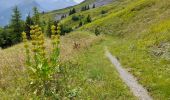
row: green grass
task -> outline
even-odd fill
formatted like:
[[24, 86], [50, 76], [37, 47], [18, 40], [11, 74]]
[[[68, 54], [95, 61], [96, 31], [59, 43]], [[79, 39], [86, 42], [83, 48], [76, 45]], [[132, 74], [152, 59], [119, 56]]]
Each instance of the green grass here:
[[[148, 90], [152, 97], [156, 100], [164, 100], [169, 99], [170, 91], [170, 85], [169, 87], [170, 81], [170, 75], [169, 73], [170, 65], [169, 61], [170, 57], [169, 50], [170, 48], [169, 43], [170, 45], [169, 39], [170, 41], [169, 34], [169, 29], [170, 27], [169, 20], [166, 15], [165, 17], [164, 15], [165, 19], [159, 19], [159, 21], [154, 21], [157, 19], [152, 18], [154, 16], [145, 15], [138, 13], [139, 15], [137, 16], [149, 16], [151, 21], [148, 25], [144, 26], [144, 22], [140, 22], [136, 27], [140, 30], [135, 30], [135, 27], [133, 30], [126, 28], [125, 26], [123, 31], [121, 32], [127, 33], [122, 36], [120, 35], [116, 36], [114, 35], [109, 38], [106, 40], [108, 44], [103, 45], [104, 48], [104, 46], [108, 46], [111, 52], [119, 58], [121, 62], [124, 66], [126, 68], [133, 74], [137, 77], [138, 81]], [[95, 79], [100, 79], [101, 75], [101, 70], [96, 68], [92, 68], [92, 72], [90, 69], [90, 75], [89, 75], [93, 80], [95, 76], [97, 78]], [[139, 21], [136, 18], [132, 17], [134, 22], [133, 24], [131, 21], [131, 17], [129, 20], [129, 24], [133, 26], [134, 25]], [[85, 59], [84, 60], [85, 63], [90, 60], [95, 59], [95, 58], [84, 55]], [[90, 24], [83, 27], [92, 28], [94, 28], [90, 26], [89, 27]], [[92, 52], [91, 55], [96, 55], [96, 52]], [[139, 32], [137, 31], [142, 30], [140, 34], [135, 32]], [[94, 22], [92, 25], [99, 25]], [[142, 21], [144, 21], [145, 20], [141, 18]], [[128, 32], [132, 32], [131, 34]], [[111, 35], [114, 33], [110, 33]], [[158, 6], [157, 4], [156, 7]], [[164, 12], [163, 13], [165, 16]], [[120, 23], [115, 23], [118, 24]], [[83, 30], [85, 29], [80, 29]], [[124, 31], [127, 30], [129, 31]], [[104, 60], [99, 60], [102, 61]]]
[[124, 100], [128, 98], [128, 100], [132, 100], [136, 99], [132, 94], [127, 86], [123, 83], [114, 67], [110, 62], [105, 55], [104, 46], [108, 44], [109, 42], [104, 40], [104, 41], [99, 42], [90, 48], [86, 50], [81, 51], [81, 52], [78, 56], [74, 58], [74, 62], [78, 64], [79, 68], [75, 73], [77, 73], [76, 80], [81, 80], [80, 83], [82, 83], [80, 87], [81, 88], [80, 97], [79, 99], [90, 100]]
[[[148, 90], [152, 97], [156, 100], [166, 100], [170, 98], [170, 85], [169, 87], [170, 81], [170, 72], [169, 74], [170, 66], [169, 62], [170, 58], [169, 49], [170, 39], [169, 32], [170, 34], [169, 28], [170, 28], [168, 11], [169, 13], [169, 7], [170, 3], [165, 0], [130, 0], [125, 3], [125, 1], [118, 3], [119, 7], [113, 10], [110, 14], [102, 18], [97, 19], [93, 22], [82, 27], [80, 30], [86, 30], [94, 32], [95, 27], [99, 27], [100, 32], [104, 34], [108, 34], [113, 38], [109, 39], [110, 45], [108, 45], [111, 52], [119, 58], [124, 67], [128, 69], [132, 74], [136, 76], [139, 82]], [[123, 5], [124, 9], [120, 10]], [[119, 9], [118, 12], [116, 9]]]
[[156, 100], [167, 100], [169, 97], [170, 91], [170, 85], [169, 87], [170, 81], [170, 76], [169, 72], [170, 68], [170, 64], [169, 61], [166, 60], [159, 57], [156, 57], [151, 54], [148, 49], [138, 48], [138, 46], [137, 41], [116, 38], [111, 41], [115, 41], [110, 45], [109, 48], [112, 53], [113, 54], [118, 57], [125, 68], [126, 68], [137, 77], [138, 81], [148, 90], [152, 97]]

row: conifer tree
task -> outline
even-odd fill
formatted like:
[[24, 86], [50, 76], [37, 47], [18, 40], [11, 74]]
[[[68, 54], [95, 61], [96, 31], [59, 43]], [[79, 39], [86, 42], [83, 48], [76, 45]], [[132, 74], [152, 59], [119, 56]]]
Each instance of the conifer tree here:
[[47, 24], [47, 28], [46, 33], [47, 37], [51, 38], [52, 33], [51, 28], [52, 24], [53, 24], [51, 20], [52, 19], [49, 19]]
[[62, 19], [66, 18], [66, 15], [62, 15], [61, 18]]
[[91, 20], [91, 16], [89, 14], [86, 19], [87, 23], [89, 23], [93, 20]]
[[88, 4], [87, 9], [88, 11], [90, 8]]
[[53, 24], [55, 27], [58, 27], [59, 21], [54, 21]]
[[34, 24], [32, 19], [30, 15], [31, 14], [29, 14], [26, 19], [25, 26], [25, 31], [28, 39], [30, 39], [30, 32], [31, 28], [30, 27]]
[[74, 8], [73, 7], [72, 14], [76, 13], [76, 9]]
[[12, 36], [12, 41], [14, 44], [20, 42], [21, 40], [21, 34], [20, 34], [22, 30], [21, 16], [20, 12], [17, 6], [13, 9], [12, 19], [11, 20], [11, 25], [10, 26], [12, 30], [13, 35]]
[[82, 23], [84, 22], [80, 21], [79, 26], [80, 27], [84, 24]]
[[87, 10], [87, 6], [85, 6], [84, 9]]
[[64, 15], [62, 15], [60, 19], [63, 19], [64, 17]]
[[92, 8], [95, 8], [95, 4], [94, 3]]
[[76, 9], [74, 7], [71, 11], [70, 9], [69, 15], [71, 15], [75, 13], [76, 13]]
[[95, 30], [95, 34], [96, 36], [100, 35], [100, 32], [98, 28], [96, 26]]
[[34, 25], [40, 25], [40, 21], [38, 8], [36, 7], [34, 7], [33, 10], [33, 17]]
[[81, 11], [84, 11], [85, 9], [84, 5], [81, 9]]
[[69, 13], [70, 16], [72, 14], [72, 10], [70, 10]]

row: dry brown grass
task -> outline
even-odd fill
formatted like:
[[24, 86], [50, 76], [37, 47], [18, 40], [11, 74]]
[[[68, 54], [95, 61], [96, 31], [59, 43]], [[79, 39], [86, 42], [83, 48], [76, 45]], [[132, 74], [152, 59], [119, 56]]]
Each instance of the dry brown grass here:
[[[72, 55], [75, 55], [80, 51], [83, 49], [87, 49], [93, 44], [101, 40], [102, 40], [102, 36], [96, 37], [95, 35], [91, 34], [90, 34], [87, 32], [77, 32], [73, 33], [64, 37], [62, 37], [61, 42], [61, 58], [62, 62], [63, 60], [65, 61], [70, 59], [75, 56]], [[79, 45], [79, 46], [75, 48], [75, 43]]]

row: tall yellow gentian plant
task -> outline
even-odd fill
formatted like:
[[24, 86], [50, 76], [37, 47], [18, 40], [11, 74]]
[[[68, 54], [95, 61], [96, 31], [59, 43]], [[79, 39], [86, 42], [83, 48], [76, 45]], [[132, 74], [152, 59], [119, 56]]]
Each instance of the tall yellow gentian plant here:
[[50, 89], [51, 84], [50, 84], [54, 79], [54, 75], [60, 69], [59, 62], [59, 57], [60, 51], [59, 47], [60, 39], [60, 33], [61, 33], [60, 29], [61, 29], [59, 24], [57, 28], [53, 25], [51, 28], [52, 34], [52, 50], [50, 57], [47, 57], [46, 52], [46, 48], [44, 44], [45, 42], [44, 34], [42, 32], [41, 28], [37, 25], [33, 26], [31, 26], [31, 32], [30, 30], [31, 36], [31, 45], [29, 45], [29, 43], [26, 37], [26, 33], [24, 31], [22, 34], [24, 45], [26, 52], [26, 65], [28, 70], [30, 81], [31, 90], [34, 90], [31, 92], [33, 92], [38, 95], [39, 94], [48, 95], [54, 92]]

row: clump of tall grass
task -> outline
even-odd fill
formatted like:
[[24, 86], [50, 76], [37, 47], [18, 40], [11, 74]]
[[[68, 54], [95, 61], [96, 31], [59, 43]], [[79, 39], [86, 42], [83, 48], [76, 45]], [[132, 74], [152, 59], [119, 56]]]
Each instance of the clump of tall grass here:
[[60, 50], [59, 46], [60, 40], [60, 33], [61, 33], [60, 29], [61, 29], [59, 24], [57, 28], [53, 25], [51, 28], [52, 32], [52, 38], [51, 42], [52, 46], [52, 51], [49, 57], [46, 53], [46, 48], [44, 44], [45, 42], [44, 34], [42, 32], [41, 28], [37, 25], [35, 26], [31, 26], [31, 32], [30, 30], [31, 36], [31, 44], [28, 43], [27, 37], [25, 32], [22, 33], [23, 40], [25, 45], [24, 45], [26, 53], [26, 66], [28, 71], [29, 77], [29, 89], [31, 92], [32, 93], [39, 96], [43, 95], [48, 96], [52, 96], [57, 95], [58, 89], [59, 91], [59, 86], [58, 81], [57, 83], [59, 77], [58, 73], [60, 73], [60, 67], [59, 60]]

